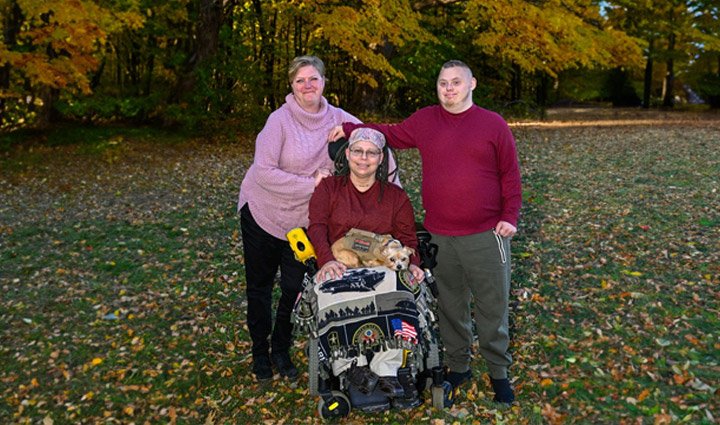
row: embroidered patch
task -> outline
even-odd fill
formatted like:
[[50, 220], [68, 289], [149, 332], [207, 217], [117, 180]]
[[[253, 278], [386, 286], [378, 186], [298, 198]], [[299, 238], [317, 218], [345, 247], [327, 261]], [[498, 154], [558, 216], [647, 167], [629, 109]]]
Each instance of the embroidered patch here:
[[364, 269], [349, 269], [342, 278], [334, 280], [329, 280], [319, 285], [319, 290], [324, 293], [361, 292], [367, 292], [374, 291], [377, 286], [381, 284], [385, 277], [385, 272], [382, 270]]
[[353, 336], [353, 344], [355, 345], [364, 344], [362, 345], [378, 343], [384, 336], [384, 335], [381, 329], [377, 324], [373, 323], [366, 323], [357, 329]]
[[416, 328], [407, 322], [397, 318], [391, 320], [393, 331], [393, 335], [401, 338], [405, 340], [413, 343], [417, 343], [417, 333]]
[[327, 339], [328, 339], [328, 343], [331, 349], [335, 350], [339, 348], [341, 345], [338, 333], [334, 331], [329, 333]]
[[356, 251], [366, 253], [370, 251], [371, 243], [371, 241], [366, 239], [360, 238], [355, 238], [352, 240], [352, 244], [351, 249], [355, 250]]
[[413, 274], [408, 270], [401, 270], [397, 272], [400, 281], [403, 286], [409, 291], [414, 294], [417, 294], [420, 289], [420, 285], [416, 283]]

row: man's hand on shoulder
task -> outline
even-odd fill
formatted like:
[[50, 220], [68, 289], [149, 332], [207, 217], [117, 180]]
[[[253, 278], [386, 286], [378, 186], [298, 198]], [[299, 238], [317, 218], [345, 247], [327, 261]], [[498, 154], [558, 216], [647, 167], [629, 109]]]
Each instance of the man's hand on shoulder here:
[[333, 142], [343, 137], [346, 137], [345, 133], [344, 133], [342, 125], [338, 125], [338, 126], [332, 128], [328, 136], [328, 142]]

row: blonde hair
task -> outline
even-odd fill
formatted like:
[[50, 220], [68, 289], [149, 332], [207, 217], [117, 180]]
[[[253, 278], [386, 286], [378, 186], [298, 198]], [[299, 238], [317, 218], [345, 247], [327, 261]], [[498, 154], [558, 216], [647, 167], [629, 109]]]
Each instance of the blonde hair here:
[[294, 58], [291, 62], [288, 69], [288, 74], [289, 82], [291, 85], [300, 68], [307, 66], [313, 66], [319, 73], [321, 77], [325, 78], [325, 67], [323, 61], [315, 56], [311, 56], [308, 55], [304, 56], [299, 56]]

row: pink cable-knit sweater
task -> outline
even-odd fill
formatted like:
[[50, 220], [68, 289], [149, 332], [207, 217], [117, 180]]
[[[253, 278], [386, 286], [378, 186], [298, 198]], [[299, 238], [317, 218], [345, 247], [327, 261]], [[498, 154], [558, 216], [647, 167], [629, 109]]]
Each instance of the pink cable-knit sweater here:
[[288, 94], [283, 105], [272, 113], [256, 139], [254, 162], [248, 170], [241, 184], [238, 203], [238, 211], [247, 202], [254, 218], [260, 227], [270, 234], [280, 239], [286, 240], [286, 233], [294, 227], [308, 227], [308, 205], [315, 186], [313, 174], [319, 168], [333, 169], [333, 164], [327, 152], [327, 138], [331, 128], [345, 122], [360, 123], [357, 118], [341, 109], [330, 105], [323, 96], [319, 113], [309, 113], [301, 108], [292, 94]]

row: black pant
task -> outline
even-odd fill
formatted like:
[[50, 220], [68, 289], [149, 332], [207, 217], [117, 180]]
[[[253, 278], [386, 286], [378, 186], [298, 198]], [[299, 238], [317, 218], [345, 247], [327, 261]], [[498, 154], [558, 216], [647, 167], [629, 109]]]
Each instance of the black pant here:
[[[272, 352], [287, 352], [292, 344], [292, 330], [291, 313], [296, 299], [302, 288], [302, 283], [306, 267], [295, 259], [289, 243], [285, 240], [279, 239], [267, 233], [255, 221], [246, 203], [241, 210], [241, 228], [244, 250], [244, 257], [246, 277], [247, 313], [248, 327], [253, 344], [252, 351], [254, 357], [267, 355], [272, 344]], [[280, 280], [281, 296], [277, 306], [274, 327], [272, 321], [272, 293], [278, 268], [280, 268]], [[271, 344], [267, 341], [272, 331]]]

